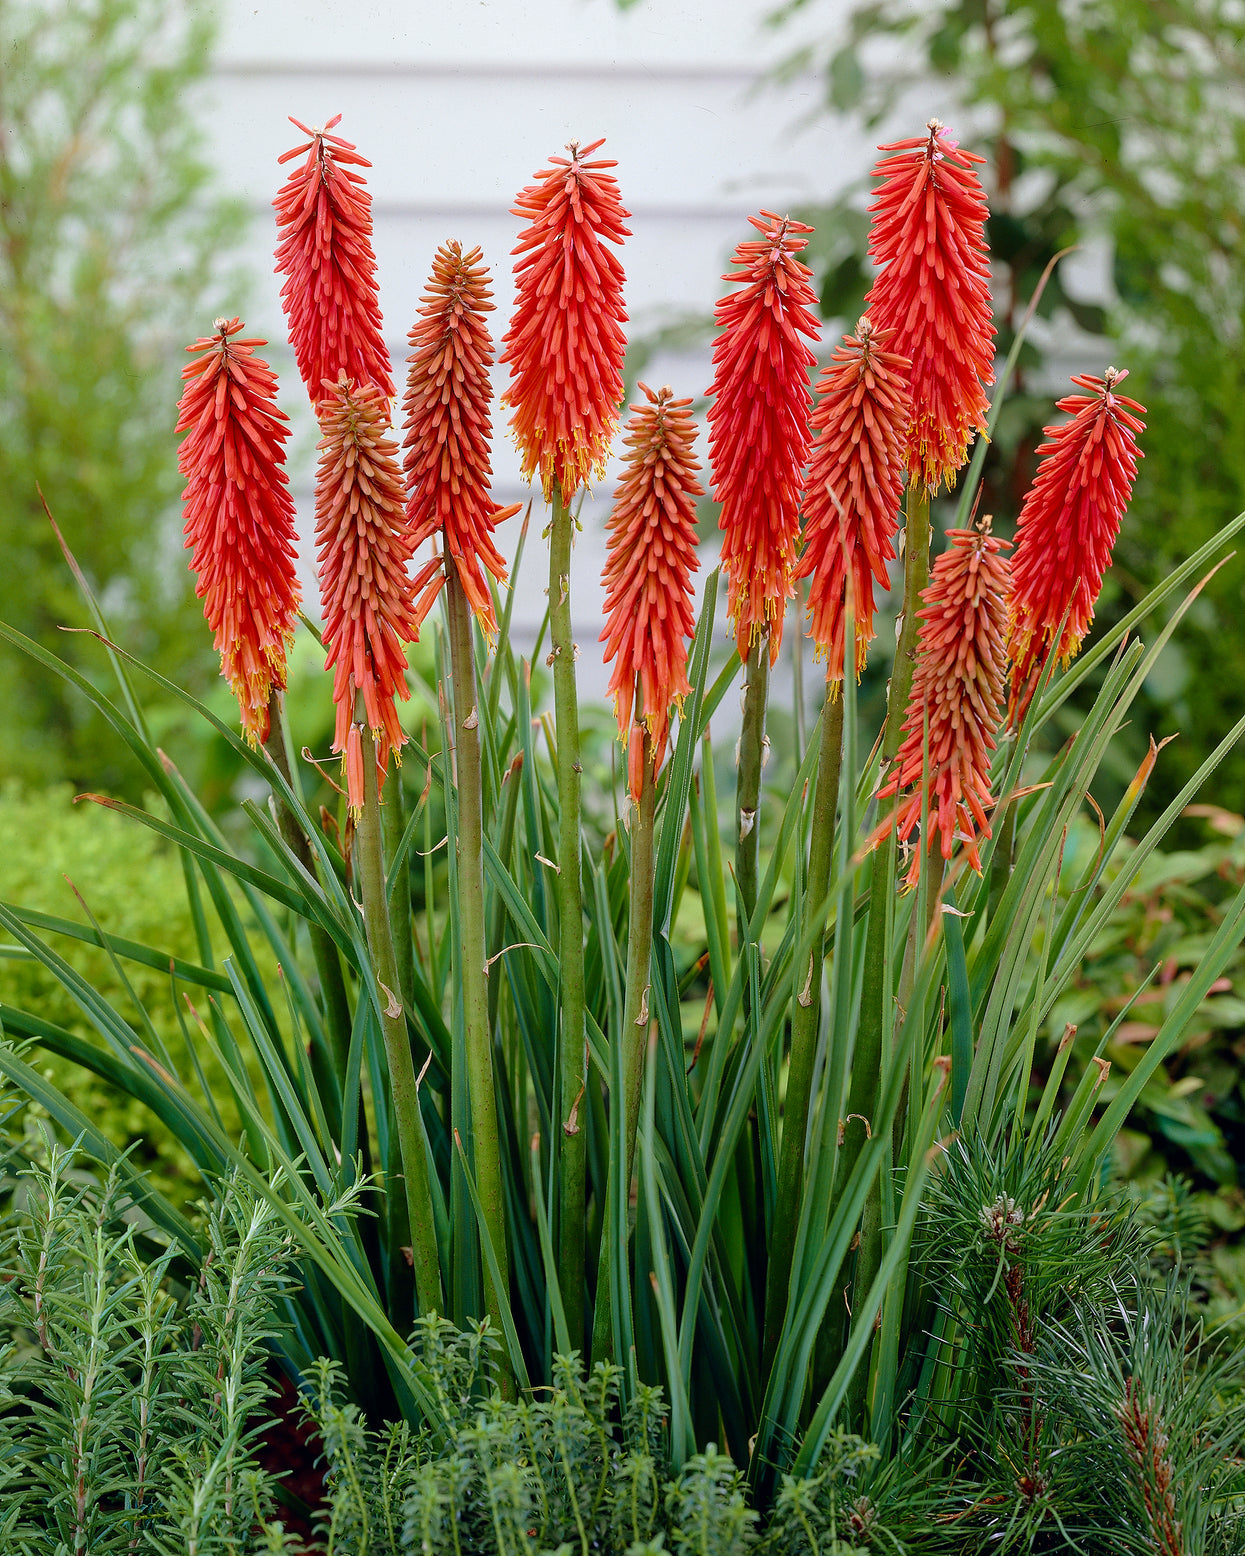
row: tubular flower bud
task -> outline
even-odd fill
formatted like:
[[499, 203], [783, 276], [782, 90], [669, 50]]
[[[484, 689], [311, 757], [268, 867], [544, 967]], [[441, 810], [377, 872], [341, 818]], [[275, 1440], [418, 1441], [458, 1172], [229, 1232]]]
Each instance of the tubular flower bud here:
[[640, 383], [647, 402], [634, 405], [627, 425], [625, 469], [614, 496], [604, 574], [606, 623], [600, 639], [606, 646], [604, 660], [616, 659], [609, 686], [622, 739], [629, 742], [629, 775], [632, 794], [638, 801], [641, 742], [635, 735], [641, 717], [647, 724], [658, 766], [668, 738], [670, 704], [680, 704], [690, 689], [686, 674], [687, 642], [694, 630], [692, 574], [696, 571], [695, 499], [704, 493], [695, 476], [700, 467], [692, 452], [696, 434], [688, 399], [675, 399], [667, 386], [656, 393]]
[[384, 340], [372, 240], [371, 197], [361, 176], [350, 168], [372, 166], [349, 142], [328, 132], [342, 119], [339, 113], [321, 131], [290, 120], [309, 140], [282, 154], [281, 164], [306, 154], [304, 162], [293, 170], [274, 201], [279, 236], [275, 270], [286, 276], [281, 298], [299, 370], [314, 405], [325, 392], [325, 381], [335, 385], [340, 373], [359, 384], [376, 383], [388, 400], [395, 393], [389, 356]]
[[729, 578], [728, 612], [735, 624], [740, 657], [745, 660], [756, 637], [769, 628], [771, 664], [778, 658], [786, 601], [791, 597], [799, 531], [799, 497], [810, 438], [809, 415], [812, 399], [807, 372], [817, 361], [805, 341], [819, 338], [810, 270], [797, 257], [813, 228], [766, 211], [748, 219], [762, 237], [739, 243], [731, 262], [737, 268], [722, 278], [738, 288], [719, 301], [714, 312], [720, 330], [713, 354], [715, 373], [708, 395], [713, 496], [721, 503], [722, 559]]
[[937, 120], [930, 120], [927, 135], [879, 148], [894, 154], [877, 163], [872, 176], [884, 179], [869, 210], [874, 218], [868, 251], [881, 270], [865, 302], [876, 327], [891, 332], [890, 348], [910, 359], [913, 418], [907, 453], [908, 478], [932, 491], [951, 481], [964, 461], [973, 431], [985, 432], [989, 404], [983, 386], [993, 382], [993, 329], [985, 225], [988, 207], [974, 167], [985, 159], [958, 147]]
[[928, 587], [923, 591], [916, 665], [903, 739], [891, 778], [878, 795], [883, 798], [915, 783], [916, 791], [898, 805], [894, 818], [900, 840], [906, 840], [920, 821], [924, 794], [928, 812], [928, 839], [915, 852], [905, 882], [913, 886], [919, 877], [921, 854], [939, 840], [941, 857], [948, 861], [955, 840], [963, 841], [971, 867], [980, 873], [979, 837], [989, 838], [990, 762], [1000, 721], [1005, 663], [1004, 633], [1009, 591], [1009, 567], [1001, 552], [1009, 543], [991, 535], [987, 517], [981, 527], [948, 531], [949, 548], [936, 559]]
[[874, 636], [874, 580], [885, 590], [889, 588], [888, 562], [893, 562], [912, 404], [907, 386], [908, 360], [884, 347], [886, 338], [866, 315], [836, 350], [816, 385], [818, 401], [810, 422], [814, 439], [804, 500], [804, 550], [796, 576], [810, 578], [808, 610], [818, 657], [825, 657], [831, 690], [841, 681], [844, 667], [844, 630], [848, 570], [852, 577], [856, 675], [864, 668], [867, 646]]
[[[404, 462], [409, 498], [406, 511], [412, 551], [441, 531], [444, 535], [444, 552], [452, 558], [466, 596], [483, 629], [492, 637], [498, 627], [481, 563], [499, 583], [507, 578], [506, 566], [492, 539], [495, 526], [518, 511], [518, 505], [498, 507], [489, 494], [491, 425], [489, 372], [495, 355], [483, 315], [493, 308], [488, 272], [478, 246], [465, 255], [457, 241], [439, 247], [417, 321], [409, 333], [408, 383], [403, 403], [405, 419]], [[429, 561], [414, 580], [417, 624], [422, 624], [445, 578], [443, 555]]]
[[335, 669], [334, 690], [336, 721], [333, 751], [344, 753], [350, 809], [357, 814], [363, 805], [363, 746], [355, 719], [356, 700], [361, 696], [367, 722], [377, 741], [378, 784], [382, 785], [390, 754], [406, 741], [396, 714], [395, 697], [409, 698], [405, 677], [407, 662], [401, 644], [418, 640], [412, 584], [406, 570], [413, 551], [404, 521], [404, 492], [395, 443], [388, 436], [387, 399], [376, 384], [356, 386], [342, 377], [318, 404], [321, 435], [316, 483], [316, 536], [326, 667]]
[[239, 318], [215, 320], [216, 333], [186, 348], [196, 358], [185, 366], [176, 432], [188, 432], [179, 450], [179, 470], [189, 480], [183, 495], [186, 543], [193, 548], [190, 562], [226, 680], [238, 701], [243, 733], [253, 744], [269, 739], [269, 695], [286, 686], [286, 657], [301, 596], [295, 571], [295, 514], [284, 466], [287, 419], [275, 404], [276, 376], [254, 350], [266, 341], [235, 338], [244, 327]]
[[1059, 399], [1057, 408], [1070, 414], [1068, 422], [1044, 428], [1048, 441], [1041, 445], [1038, 472], [1020, 512], [1013, 563], [1013, 592], [1009, 625], [1009, 650], [1013, 665], [1008, 715], [1014, 726], [1020, 723], [1052, 649], [1065, 667], [1077, 651], [1092, 621], [1094, 608], [1135, 480], [1139, 452], [1135, 437], [1144, 430], [1145, 407], [1115, 391], [1128, 372], [1109, 367], [1102, 379], [1087, 375], [1074, 377], [1071, 383], [1088, 392]]
[[516, 308], [501, 358], [510, 368], [510, 384], [501, 402], [511, 410], [510, 426], [521, 456], [525, 480], [539, 474], [546, 502], [557, 480], [565, 503], [581, 485], [602, 477], [624, 392], [622, 369], [625, 348], [622, 264], [603, 239], [619, 245], [629, 233], [616, 179], [605, 170], [617, 166], [614, 160], [585, 160], [604, 143], [599, 140], [583, 148], [571, 141], [568, 157], [554, 157], [518, 195], [511, 214], [528, 220], [515, 249]]

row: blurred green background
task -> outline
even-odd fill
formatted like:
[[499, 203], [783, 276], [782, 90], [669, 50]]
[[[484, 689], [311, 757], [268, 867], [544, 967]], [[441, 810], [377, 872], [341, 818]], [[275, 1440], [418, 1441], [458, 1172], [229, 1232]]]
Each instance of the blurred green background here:
[[[107, 672], [97, 645], [56, 632], [84, 621], [82, 602], [40, 505], [38, 485], [125, 646], [201, 693], [210, 687], [217, 668], [182, 553], [177, 501], [181, 488], [171, 430], [187, 319], [207, 318], [236, 304], [243, 282], [233, 271], [243, 211], [218, 191], [189, 106], [188, 94], [208, 70], [213, 33], [203, 7], [174, 0], [88, 0], [66, 5], [0, 0], [0, 520], [0, 618], [59, 653], [91, 677]], [[0, 776], [37, 784], [69, 779], [75, 786], [134, 793], [135, 771], [87, 705], [24, 656], [0, 648], [0, 706], [7, 710]]]

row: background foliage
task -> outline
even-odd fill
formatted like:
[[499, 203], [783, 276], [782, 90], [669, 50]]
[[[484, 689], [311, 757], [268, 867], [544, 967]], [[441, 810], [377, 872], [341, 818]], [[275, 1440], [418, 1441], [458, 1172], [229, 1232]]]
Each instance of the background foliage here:
[[[36, 495], [36, 481], [111, 616], [133, 646], [204, 687], [214, 670], [212, 653], [192, 605], [175, 506], [180, 486], [169, 439], [185, 319], [218, 311], [228, 286], [219, 262], [240, 230], [241, 210], [213, 194], [188, 96], [206, 71], [213, 31], [208, 9], [177, 0], [0, 0], [0, 468], [0, 616], [39, 640], [81, 619], [80, 604]], [[71, 778], [80, 785], [133, 791], [133, 778], [88, 707], [6, 648], [0, 652], [0, 699], [7, 721], [0, 776]], [[74, 662], [86, 663], [70, 639], [63, 645]]]

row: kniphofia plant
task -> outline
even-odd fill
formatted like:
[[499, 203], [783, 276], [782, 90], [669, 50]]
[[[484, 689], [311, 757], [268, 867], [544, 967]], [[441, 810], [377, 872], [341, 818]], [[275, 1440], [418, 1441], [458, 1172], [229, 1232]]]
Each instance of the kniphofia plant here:
[[412, 328], [405, 410], [405, 470], [410, 492], [407, 514], [412, 547], [433, 540], [442, 548], [421, 570], [414, 587], [424, 586], [420, 604], [425, 613], [443, 580], [446, 590], [452, 672], [457, 834], [458, 964], [462, 987], [471, 1125], [468, 1145], [499, 1276], [484, 1272], [487, 1308], [498, 1329], [510, 1270], [487, 980], [479, 712], [472, 638], [472, 615], [491, 636], [498, 626], [483, 572], [504, 583], [507, 570], [491, 538], [496, 525], [515, 514], [518, 506], [500, 507], [490, 499], [490, 379], [494, 350], [484, 317], [493, 308], [488, 273], [478, 248], [466, 253], [453, 241], [438, 249], [417, 323]]
[[558, 942], [562, 985], [558, 1114], [559, 1238], [563, 1256], [563, 1299], [574, 1346], [582, 1348], [585, 1332], [586, 1107], [589, 1077], [584, 1012], [583, 897], [581, 878], [581, 763], [570, 593], [571, 501], [584, 484], [601, 475], [618, 422], [625, 348], [622, 264], [614, 248], [630, 235], [611, 159], [590, 159], [604, 141], [569, 143], [567, 157], [555, 157], [517, 197], [512, 213], [528, 222], [515, 249], [516, 306], [502, 356], [512, 377], [504, 397], [526, 479], [539, 475], [546, 501], [550, 503], [549, 625], [555, 692], [559, 809], [557, 884], [559, 903]]
[[[993, 754], [989, 790], [1015, 814], [1015, 866], [996, 835], [977, 839], [982, 876], [954, 849], [939, 897], [927, 870], [906, 894], [886, 845], [867, 856], [882, 758], [863, 758], [856, 718], [854, 590], [843, 591], [840, 778], [809, 806], [817, 745], [775, 797], [752, 910], [734, 947], [723, 846], [708, 732], [739, 670], [711, 668], [719, 578], [710, 574], [656, 796], [646, 1067], [637, 1123], [634, 1222], [625, 1192], [625, 945], [633, 836], [591, 811], [560, 851], [551, 841], [564, 827], [547, 722], [533, 721], [532, 682], [509, 637], [510, 593], [484, 586], [498, 626], [495, 657], [478, 650], [485, 956], [510, 1278], [502, 1281], [484, 1204], [454, 1202], [460, 1182], [480, 1201], [475, 1174], [465, 1174], [465, 1024], [458, 989], [461, 831], [446, 753], [458, 738], [447, 707], [439, 742], [407, 728], [406, 765], [385, 786], [408, 785], [412, 815], [384, 860], [349, 829], [346, 804], [323, 826], [265, 755], [204, 709], [219, 740], [290, 809], [314, 856], [309, 872], [260, 805], [246, 809], [265, 853], [246, 859], [147, 738], [125, 656], [114, 648], [126, 709], [80, 676], [74, 683], [126, 741], [164, 805], [129, 814], [178, 846], [212, 898], [195, 954], [175, 954], [173, 974], [205, 1015], [184, 1049], [160, 1036], [165, 1013], [110, 1006], [47, 943], [44, 933], [89, 933], [0, 905], [0, 926], [72, 990], [97, 1036], [60, 1032], [41, 1011], [4, 1009], [4, 1031], [79, 1060], [159, 1113], [206, 1175], [236, 1168], [302, 1238], [305, 1276], [279, 1344], [297, 1371], [320, 1349], [340, 1355], [355, 1398], [438, 1430], [438, 1404], [409, 1348], [411, 1264], [431, 1245], [445, 1305], [462, 1326], [486, 1311], [480, 1270], [492, 1275], [507, 1358], [519, 1384], [551, 1381], [554, 1351], [583, 1343], [561, 1298], [574, 1227], [556, 1203], [575, 1090], [558, 1070], [569, 1049], [557, 1035], [568, 927], [585, 930], [584, 1031], [590, 1050], [575, 1120], [588, 1147], [580, 1229], [595, 1270], [605, 1227], [632, 1300], [614, 1305], [610, 1328], [625, 1401], [653, 1380], [664, 1385], [676, 1466], [713, 1438], [750, 1463], [762, 1493], [781, 1465], [810, 1471], [835, 1424], [847, 1419], [887, 1451], [915, 1452], [947, 1422], [981, 1425], [982, 1329], [951, 1285], [932, 1290], [928, 1243], [940, 1231], [923, 1207], [931, 1172], [961, 1171], [943, 1144], [956, 1119], [982, 1209], [1020, 1195], [1029, 1221], [1045, 1192], [1042, 1142], [1051, 1131], [1056, 1177], [1091, 1212], [1112, 1135], [1186, 1029], [1245, 925], [1245, 892], [1228, 896], [1207, 954], [1172, 997], [1160, 1030], [1095, 1122], [1101, 1065], [1070, 1082], [1052, 1059], [1050, 1091], [1031, 1113], [1029, 1086], [1047, 1020], [1136, 874], [1240, 727], [1114, 870], [1152, 754], [1076, 870], [1063, 849], [1134, 699], [1178, 622], [1178, 609], [1146, 645], [1134, 630], [1201, 577], [1220, 538], [1035, 693], [1022, 727]], [[382, 386], [332, 379], [331, 435], [374, 466], [357, 498], [371, 536], [408, 524], [379, 445], [387, 439]], [[348, 974], [349, 1020], [340, 1083], [324, 1068], [326, 996], [300, 968], [304, 924], [328, 934]], [[412, 1216], [432, 1237], [411, 1242], [402, 1174], [401, 1048], [427, 1066], [413, 1097], [429, 1194]], [[409, 997], [369, 938], [375, 911], [378, 892], [414, 901]], [[0, 1062], [70, 1130], [106, 1152], [98, 1131], [21, 1052], [1, 1047]], [[905, 557], [906, 616], [887, 739], [915, 730], [901, 656], [919, 626], [916, 546]], [[118, 1167], [140, 1206], [192, 1261], [202, 1256], [195, 1228], [155, 1187]], [[796, 1124], [787, 1021], [815, 1016], [814, 1079], [806, 1120]], [[1098, 671], [1103, 684], [1056, 762], [1038, 744], [1053, 712]], [[786, 1298], [765, 1341], [767, 1261], [784, 1218], [793, 1224]], [[370, 1199], [375, 1218], [351, 1210], [364, 1139], [391, 1192]], [[135, 947], [102, 929], [97, 933], [117, 959], [168, 969], [170, 947]], [[805, 1173], [798, 1203], [779, 1192], [779, 1163], [790, 1142]], [[583, 858], [586, 893], [573, 919], [554, 903]], [[812, 841], [832, 841], [825, 892], [812, 887]], [[224, 1100], [193, 1076], [211, 1058], [236, 1094]], [[368, 646], [343, 615], [328, 637]], [[829, 977], [809, 976], [824, 931]], [[21, 642], [53, 671], [75, 677], [42, 647]], [[263, 974], [264, 959], [281, 966], [280, 1000]], [[424, 649], [417, 670], [431, 680], [436, 660]], [[916, 360], [897, 334], [884, 349]], [[971, 1235], [991, 1236], [971, 1204]]]

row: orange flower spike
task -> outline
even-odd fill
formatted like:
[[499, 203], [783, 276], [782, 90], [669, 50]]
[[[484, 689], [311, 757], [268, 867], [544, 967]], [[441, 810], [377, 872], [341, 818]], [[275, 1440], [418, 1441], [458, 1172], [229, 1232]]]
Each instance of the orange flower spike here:
[[237, 318], [215, 320], [215, 333], [186, 348], [196, 358], [185, 366], [176, 432], [187, 432], [179, 451], [179, 469], [189, 482], [183, 494], [186, 542], [192, 549], [191, 564], [225, 678], [238, 701], [243, 732], [251, 743], [268, 741], [270, 692], [286, 688], [286, 654], [292, 642], [300, 595], [295, 569], [295, 512], [284, 467], [287, 418], [275, 405], [276, 376], [255, 351], [265, 340], [237, 339], [243, 323]]
[[[486, 634], [495, 635], [498, 625], [481, 565], [500, 583], [508, 577], [505, 562], [492, 541], [494, 527], [518, 511], [519, 504], [499, 508], [490, 498], [491, 393], [489, 375], [495, 353], [483, 316], [494, 308], [488, 273], [478, 246], [464, 256], [461, 245], [454, 240], [438, 248], [418, 320], [409, 333], [408, 382], [403, 404], [405, 418], [404, 465], [409, 496], [406, 512], [412, 550], [443, 531], [445, 552], [453, 559], [468, 600]], [[416, 620], [421, 625], [444, 580], [444, 558], [440, 555], [423, 566], [412, 587], [418, 598]]]
[[[1006, 657], [1004, 637], [1010, 585], [1008, 561], [1000, 553], [1009, 543], [991, 535], [988, 517], [981, 527], [948, 531], [949, 548], [935, 560], [929, 584], [922, 594], [917, 660], [903, 740], [889, 782], [878, 794], [883, 798], [916, 783], [916, 791], [898, 806], [894, 821], [901, 839], [906, 840], [921, 820], [923, 788], [927, 794], [929, 835], [924, 847], [931, 851], [937, 837], [943, 860], [949, 860], [955, 840], [964, 841], [970, 866], [980, 873], [979, 838], [990, 838], [990, 760], [1000, 722]], [[919, 876], [922, 848], [916, 850], [905, 883], [914, 886]], [[930, 765], [925, 769], [925, 740]]]
[[409, 698], [405, 677], [407, 661], [401, 644], [418, 640], [412, 584], [406, 569], [413, 552], [404, 517], [404, 491], [395, 442], [386, 435], [389, 424], [387, 396], [374, 384], [356, 386], [342, 377], [319, 403], [321, 435], [316, 483], [316, 536], [326, 668], [335, 668], [334, 693], [336, 721], [333, 751], [344, 753], [350, 810], [358, 814], [363, 805], [363, 761], [357, 728], [353, 729], [357, 696], [362, 695], [368, 724], [377, 741], [378, 783], [382, 786], [390, 752], [398, 750], [406, 739], [397, 718], [394, 697]]
[[1021, 721], [1052, 649], [1065, 666], [1076, 653], [1093, 620], [1094, 608], [1135, 480], [1144, 407], [1116, 391], [1128, 372], [1109, 367], [1102, 379], [1087, 375], [1072, 378], [1072, 383], [1087, 392], [1059, 399], [1057, 408], [1070, 414], [1068, 422], [1044, 428], [1048, 441], [1041, 445], [1038, 472], [1020, 512], [1013, 566], [1013, 593], [1009, 629], [1009, 651], [1014, 664], [1008, 716], [1014, 726]]
[[287, 277], [280, 294], [300, 372], [314, 405], [325, 393], [324, 382], [336, 383], [340, 372], [359, 384], [376, 383], [388, 399], [395, 394], [389, 353], [384, 341], [372, 240], [371, 197], [360, 174], [350, 169], [372, 166], [349, 142], [328, 132], [341, 121], [339, 113], [321, 130], [290, 120], [309, 140], [282, 154], [280, 164], [306, 154], [304, 162], [293, 170], [274, 201], [279, 236], [275, 270]]
[[907, 359], [884, 348], [888, 337], [866, 316], [836, 350], [816, 385], [817, 403], [810, 424], [815, 435], [804, 498], [804, 552], [795, 576], [811, 579], [807, 609], [818, 656], [827, 660], [827, 680], [832, 690], [843, 676], [847, 569], [852, 574], [857, 676], [864, 668], [867, 646], [874, 636], [874, 580], [885, 590], [889, 588], [888, 564], [894, 559], [911, 411]]
[[819, 338], [810, 270], [796, 256], [806, 245], [811, 226], [764, 211], [749, 220], [762, 237], [739, 243], [731, 262], [737, 268], [722, 278], [738, 288], [719, 301], [714, 312], [720, 330], [713, 354], [715, 368], [708, 413], [713, 494], [722, 505], [720, 528], [724, 533], [721, 556], [729, 578], [728, 613], [735, 623], [740, 658], [745, 660], [756, 637], [769, 626], [771, 664], [778, 658], [786, 600], [792, 596], [802, 478], [810, 440], [809, 415], [812, 399], [807, 372], [817, 361], [805, 341]]
[[889, 346], [912, 361], [910, 383], [914, 412], [907, 459], [908, 476], [932, 491], [952, 479], [965, 460], [973, 431], [986, 432], [988, 402], [983, 386], [993, 383], [993, 334], [985, 226], [988, 210], [975, 167], [986, 159], [960, 148], [937, 120], [929, 120], [927, 135], [879, 148], [893, 154], [879, 162], [872, 175], [884, 179], [869, 209], [873, 217], [869, 253], [882, 269], [865, 301], [876, 328], [893, 332]]
[[566, 503], [581, 485], [601, 477], [618, 422], [624, 391], [622, 368], [625, 350], [622, 264], [603, 239], [618, 245], [630, 234], [616, 179], [607, 172], [616, 161], [587, 159], [604, 143], [599, 140], [583, 148], [571, 141], [568, 157], [555, 157], [518, 196], [511, 214], [528, 220], [515, 249], [516, 307], [501, 360], [510, 367], [510, 385], [501, 400], [511, 411], [510, 426], [521, 455], [525, 480], [539, 473], [546, 502], [550, 501], [555, 479]]
[[639, 800], [640, 759], [636, 733], [641, 717], [647, 723], [658, 767], [668, 739], [670, 709], [691, 690], [686, 676], [687, 642], [694, 632], [692, 575], [697, 569], [695, 518], [696, 498], [704, 495], [695, 473], [701, 468], [692, 451], [697, 431], [690, 413], [691, 399], [676, 399], [666, 386], [656, 393], [640, 383], [646, 402], [633, 406], [627, 429], [624, 473], [615, 492], [609, 527], [608, 555], [601, 579], [605, 588], [604, 659], [616, 661], [609, 685], [622, 740], [629, 741], [629, 773], [632, 796]]

